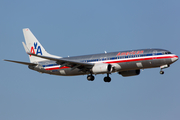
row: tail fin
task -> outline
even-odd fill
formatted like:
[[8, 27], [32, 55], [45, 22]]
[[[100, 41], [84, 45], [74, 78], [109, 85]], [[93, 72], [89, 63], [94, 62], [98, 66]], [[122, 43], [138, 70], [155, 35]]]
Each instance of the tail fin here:
[[[24, 28], [26, 29], [23, 29], [24, 38], [25, 38], [27, 48], [31, 51], [29, 52], [31, 52], [35, 54], [40, 55], [52, 57], [60, 58], [60, 57], [52, 55], [46, 52], [44, 48], [33, 34], [30, 30], [29, 28]], [[45, 59], [33, 56], [30, 55], [29, 58], [31, 63], [35, 63], [37, 62], [47, 60]]]

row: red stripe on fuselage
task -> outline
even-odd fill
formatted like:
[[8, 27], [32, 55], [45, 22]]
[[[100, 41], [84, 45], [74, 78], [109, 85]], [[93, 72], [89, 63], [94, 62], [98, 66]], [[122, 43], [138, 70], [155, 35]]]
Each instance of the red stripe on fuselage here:
[[66, 69], [70, 67], [64, 66], [64, 67], [60, 67], [62, 68], [58, 67], [46, 68], [44, 69], [47, 70], [53, 70], [62, 69]]

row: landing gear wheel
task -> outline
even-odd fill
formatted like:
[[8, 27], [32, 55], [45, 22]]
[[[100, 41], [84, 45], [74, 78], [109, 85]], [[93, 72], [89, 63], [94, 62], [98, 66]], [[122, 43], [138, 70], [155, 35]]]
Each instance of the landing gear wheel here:
[[92, 75], [88, 75], [87, 78], [88, 81], [94, 81], [95, 77]]
[[111, 78], [109, 77], [104, 77], [104, 82], [111, 82]]
[[164, 71], [160, 71], [160, 74], [164, 74]]

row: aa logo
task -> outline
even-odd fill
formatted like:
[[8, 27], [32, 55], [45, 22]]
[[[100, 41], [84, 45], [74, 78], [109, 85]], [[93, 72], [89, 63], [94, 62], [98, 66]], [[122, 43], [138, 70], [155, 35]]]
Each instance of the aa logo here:
[[[41, 47], [37, 45], [37, 41], [36, 44], [34, 41], [34, 46], [31, 47], [31, 53], [35, 54], [39, 55], [38, 54], [42, 55]], [[31, 56], [31, 55], [30, 54], [30, 56]]]

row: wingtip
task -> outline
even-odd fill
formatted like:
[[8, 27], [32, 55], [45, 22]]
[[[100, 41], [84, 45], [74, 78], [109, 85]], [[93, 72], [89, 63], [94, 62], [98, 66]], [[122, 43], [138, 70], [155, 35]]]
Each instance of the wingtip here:
[[1, 59], [4, 61], [9, 61], [6, 59]]

